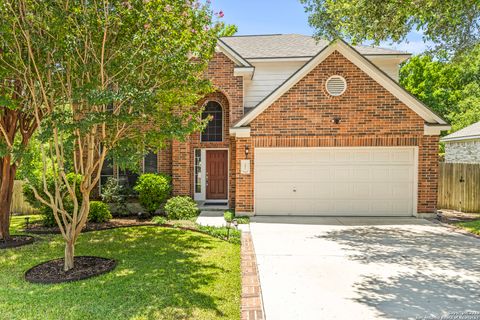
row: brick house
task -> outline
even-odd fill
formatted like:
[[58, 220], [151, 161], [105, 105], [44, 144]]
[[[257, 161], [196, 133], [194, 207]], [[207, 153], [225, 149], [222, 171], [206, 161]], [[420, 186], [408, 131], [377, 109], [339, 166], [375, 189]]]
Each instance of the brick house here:
[[330, 43], [299, 35], [228, 36], [219, 40], [216, 54], [209, 65], [207, 75], [218, 90], [201, 101], [205, 107], [204, 116], [211, 116], [212, 120], [204, 132], [193, 134], [185, 142], [173, 141], [168, 148], [155, 155], [159, 171], [172, 174], [174, 195], [189, 195], [202, 204], [226, 205], [241, 214], [258, 215], [345, 215], [372, 216], [414, 216], [434, 213], [436, 209], [439, 135], [441, 131], [450, 129], [446, 122], [398, 85], [399, 64], [409, 58], [409, 54], [393, 50], [363, 46], [351, 46], [340, 40]]

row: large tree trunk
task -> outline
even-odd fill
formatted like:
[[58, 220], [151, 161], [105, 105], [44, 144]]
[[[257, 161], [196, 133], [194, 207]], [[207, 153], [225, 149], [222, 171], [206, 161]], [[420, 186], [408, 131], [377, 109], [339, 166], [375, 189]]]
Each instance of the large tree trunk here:
[[16, 172], [16, 165], [11, 163], [10, 155], [0, 159], [0, 164], [1, 166], [0, 171], [1, 175], [0, 182], [0, 240], [6, 241], [11, 239], [9, 230], [10, 226], [10, 212], [13, 193], [14, 180]]

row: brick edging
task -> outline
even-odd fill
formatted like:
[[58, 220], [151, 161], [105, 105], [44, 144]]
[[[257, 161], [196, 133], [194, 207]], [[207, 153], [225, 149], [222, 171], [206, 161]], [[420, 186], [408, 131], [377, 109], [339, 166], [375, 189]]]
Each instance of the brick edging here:
[[242, 282], [241, 305], [241, 320], [261, 320], [265, 319], [262, 299], [262, 295], [258, 271], [255, 253], [252, 238], [250, 232], [242, 232], [241, 243], [241, 268]]

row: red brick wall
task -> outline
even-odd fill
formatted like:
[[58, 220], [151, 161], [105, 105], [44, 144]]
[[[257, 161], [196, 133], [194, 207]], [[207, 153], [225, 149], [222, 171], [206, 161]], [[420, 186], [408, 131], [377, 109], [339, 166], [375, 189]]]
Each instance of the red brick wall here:
[[[254, 179], [254, 144], [252, 138], [237, 138], [235, 143], [236, 159], [235, 178], [236, 176], [236, 196], [235, 209], [237, 213], [250, 213], [254, 211]], [[244, 159], [250, 159], [250, 174], [241, 174], [240, 167], [240, 162]], [[244, 153], [247, 145], [249, 149], [248, 156]]]
[[[250, 124], [253, 143], [255, 147], [315, 147], [352, 146], [419, 146], [419, 175], [418, 212], [423, 213], [435, 212], [436, 206], [436, 199], [438, 160], [438, 136], [424, 136], [424, 120], [338, 52], [334, 52], [311, 72], [261, 114]], [[253, 198], [238, 196], [253, 191], [253, 174], [249, 177], [242, 177], [242, 183], [237, 182], [237, 211], [240, 207], [244, 209], [253, 208]], [[347, 80], [347, 89], [344, 94], [338, 97], [332, 97], [325, 91], [325, 82], [331, 75], [341, 75]], [[342, 120], [336, 125], [332, 120], [337, 117]], [[237, 139], [237, 149], [241, 149]], [[239, 203], [241, 198], [243, 203]]]
[[438, 156], [439, 142], [439, 136], [424, 136], [419, 147], [418, 178], [418, 204], [417, 211], [420, 213], [427, 213], [436, 212], [437, 206], [438, 173], [439, 169], [438, 164], [439, 160]]
[[168, 143], [163, 149], [159, 150], [158, 155], [157, 153], [158, 161], [158, 171], [159, 173], [163, 173], [171, 176], [172, 174], [172, 147], [171, 143]]
[[229, 189], [229, 196], [230, 204], [233, 206], [235, 202], [235, 168], [234, 163], [235, 155], [230, 143], [232, 139], [229, 134], [229, 129], [233, 123], [243, 116], [243, 77], [234, 77], [234, 72], [235, 64], [227, 57], [222, 53], [216, 53], [214, 57], [209, 64], [206, 74], [218, 91], [211, 94], [199, 101], [199, 106], [211, 100], [221, 103], [224, 113], [224, 136], [222, 142], [201, 142], [200, 133], [192, 134], [189, 139], [188, 146], [181, 146], [174, 144], [172, 150], [172, 171], [174, 190], [174, 194], [179, 195], [188, 195], [193, 196], [194, 192], [194, 183], [193, 179], [194, 165], [193, 161], [194, 157], [194, 150], [202, 148], [228, 148], [230, 160]]

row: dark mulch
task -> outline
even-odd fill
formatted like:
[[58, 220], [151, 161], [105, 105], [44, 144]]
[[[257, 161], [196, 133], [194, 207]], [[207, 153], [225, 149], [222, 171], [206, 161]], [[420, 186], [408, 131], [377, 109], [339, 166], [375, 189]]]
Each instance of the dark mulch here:
[[442, 209], [437, 212], [437, 219], [441, 221], [442, 222], [447, 223], [466, 222], [475, 220], [480, 219], [480, 214], [478, 213], [467, 213], [459, 211], [446, 209]]
[[33, 243], [35, 239], [33, 237], [24, 235], [13, 235], [10, 239], [6, 241], [4, 240], [0, 240], [0, 249], [3, 249], [14, 248], [26, 245], [31, 244]]
[[[93, 223], [89, 222], [82, 231], [83, 232], [96, 231], [112, 229], [126, 227], [139, 226], [156, 225], [150, 221], [145, 221], [139, 220], [135, 218], [117, 218], [103, 223]], [[39, 223], [31, 224], [30, 223], [29, 227], [24, 229], [24, 231], [29, 233], [36, 234], [60, 234], [60, 231], [58, 227], [46, 227]]]
[[34, 283], [49, 284], [76, 281], [86, 279], [106, 273], [114, 269], [117, 264], [115, 260], [106, 258], [86, 256], [77, 256], [74, 261], [74, 268], [66, 272], [63, 270], [64, 264], [64, 258], [49, 261], [38, 265], [28, 270], [25, 274], [25, 279], [29, 282]]

